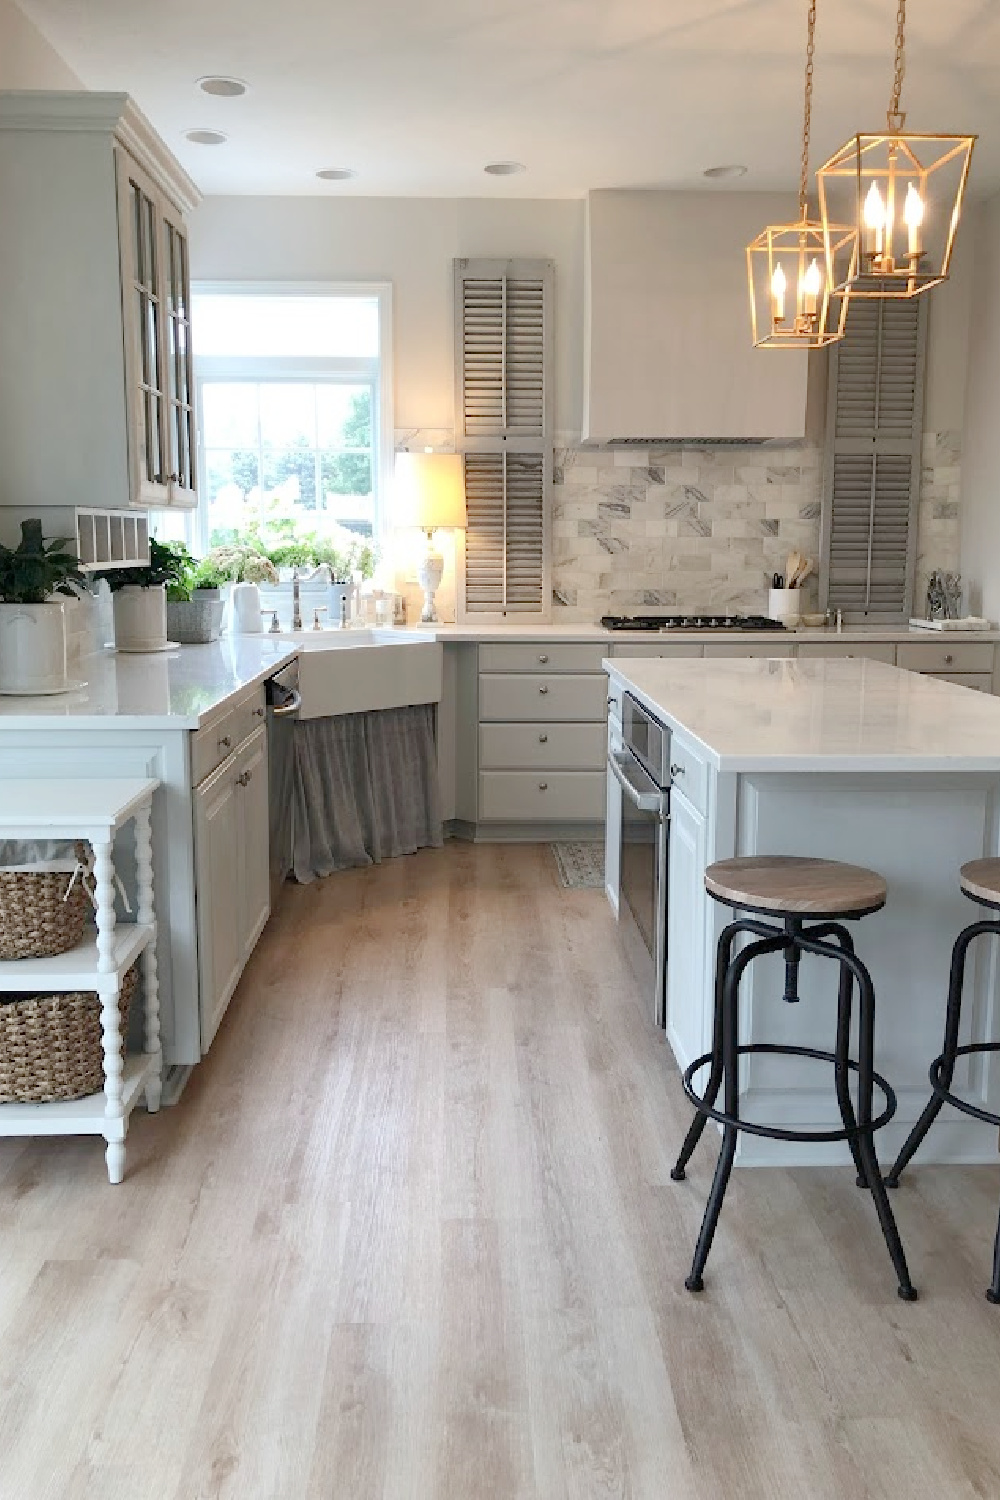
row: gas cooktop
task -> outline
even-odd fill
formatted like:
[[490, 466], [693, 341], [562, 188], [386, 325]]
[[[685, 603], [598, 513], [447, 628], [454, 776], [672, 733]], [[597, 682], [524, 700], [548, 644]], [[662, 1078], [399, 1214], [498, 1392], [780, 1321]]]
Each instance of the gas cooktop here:
[[701, 614], [697, 615], [669, 615], [604, 616], [600, 619], [602, 626], [611, 631], [626, 630], [655, 632], [677, 630], [781, 631], [787, 628], [780, 622], [761, 615], [736, 615]]

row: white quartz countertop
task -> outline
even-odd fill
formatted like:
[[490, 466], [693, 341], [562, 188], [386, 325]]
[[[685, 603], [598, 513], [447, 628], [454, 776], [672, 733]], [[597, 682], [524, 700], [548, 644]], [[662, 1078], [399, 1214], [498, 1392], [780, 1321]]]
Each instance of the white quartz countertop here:
[[107, 727], [113, 719], [115, 728], [196, 729], [237, 692], [262, 682], [298, 654], [295, 642], [282, 636], [230, 636], [208, 645], [186, 646], [162, 653], [127, 654], [104, 650], [84, 657], [71, 670], [71, 676], [86, 680], [86, 686], [78, 691], [46, 697], [0, 697], [0, 729], [72, 727], [78, 729]]
[[785, 658], [701, 659], [631, 659], [618, 657], [604, 662], [613, 682], [622, 684], [660, 720], [701, 747], [710, 763], [721, 771], [1000, 772], [1000, 699], [870, 660], [847, 658], [797, 660]]
[[578, 623], [471, 625], [445, 624], [407, 627], [407, 633], [453, 643], [552, 641], [623, 644], [638, 642], [654, 644], [676, 640], [689, 642], [726, 641], [736, 640], [764, 644], [780, 642], [789, 647], [804, 642], [842, 643], [917, 642], [935, 645], [982, 641], [993, 643], [1000, 640], [1000, 630], [944, 631], [902, 625], [870, 626], [846, 626], [839, 632], [833, 627], [811, 628], [804, 627], [775, 631], [704, 629], [657, 631], [610, 631], [598, 624]]

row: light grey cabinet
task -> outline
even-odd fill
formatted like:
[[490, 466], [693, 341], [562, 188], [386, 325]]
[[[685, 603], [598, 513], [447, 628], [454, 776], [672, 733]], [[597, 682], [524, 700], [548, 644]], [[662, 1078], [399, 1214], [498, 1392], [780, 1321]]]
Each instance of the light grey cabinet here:
[[269, 914], [268, 795], [266, 729], [256, 729], [194, 792], [195, 868], [201, 1010], [202, 1052], [208, 1050]]
[[[132, 524], [137, 510], [168, 505], [191, 506], [196, 499], [187, 258], [183, 216], [199, 200], [197, 190], [132, 102], [124, 94], [0, 92], [0, 284], [5, 288], [0, 347], [0, 537], [16, 536], [23, 516], [42, 516], [47, 535], [77, 536], [88, 562], [131, 561], [146, 544], [145, 528]], [[100, 525], [100, 518], [131, 513], [130, 525]]]

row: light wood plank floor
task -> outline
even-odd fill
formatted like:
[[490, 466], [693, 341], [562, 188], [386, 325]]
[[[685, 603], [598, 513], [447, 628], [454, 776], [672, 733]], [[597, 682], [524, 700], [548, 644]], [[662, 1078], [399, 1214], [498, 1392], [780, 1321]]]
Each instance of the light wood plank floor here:
[[1000, 1496], [1000, 1312], [985, 1303], [1000, 1172], [917, 1168], [894, 1199], [922, 1301], [902, 1305], [870, 1204], [846, 1170], [736, 1172], [701, 1299], [682, 1289], [716, 1151], [706, 1139], [684, 1185], [667, 1176], [689, 1114], [674, 1067], [624, 963], [602, 892], [561, 890], [547, 847], [448, 847], [290, 892], [263, 939], [214, 1046], [177, 1108], [132, 1122], [126, 1182], [109, 1189], [97, 1142], [0, 1140], [0, 1495], [5, 1500], [321, 1500], [635, 1497], [639, 1500], [911, 1500]]

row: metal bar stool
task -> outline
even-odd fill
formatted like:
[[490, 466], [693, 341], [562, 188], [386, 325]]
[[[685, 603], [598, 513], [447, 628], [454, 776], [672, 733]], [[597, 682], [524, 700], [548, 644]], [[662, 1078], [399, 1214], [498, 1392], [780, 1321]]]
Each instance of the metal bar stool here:
[[[874, 989], [868, 970], [855, 954], [853, 941], [842, 921], [859, 919], [885, 906], [885, 880], [870, 870], [834, 861], [777, 856], [733, 859], [712, 864], [705, 872], [706, 891], [717, 901], [734, 909], [734, 920], [723, 931], [718, 944], [712, 1051], [696, 1059], [683, 1073], [683, 1087], [698, 1110], [670, 1176], [680, 1181], [709, 1118], [723, 1125], [723, 1140], [690, 1274], [684, 1283], [689, 1291], [699, 1292], [733, 1164], [740, 1130], [771, 1139], [813, 1142], [848, 1141], [861, 1184], [871, 1191], [904, 1301], [917, 1298], [875, 1152], [873, 1134], [895, 1114], [896, 1098], [887, 1081], [874, 1070]], [[739, 984], [745, 971], [757, 957], [783, 951], [785, 960], [784, 1000], [798, 1002], [798, 968], [803, 953], [832, 958], [840, 967], [836, 1040], [834, 1052], [799, 1046], [738, 1043]], [[843, 1128], [810, 1132], [743, 1121], [739, 1116], [738, 1073], [740, 1055], [761, 1053], [807, 1057], [832, 1062]], [[853, 988], [856, 980], [860, 998], [859, 1059], [853, 1062], [849, 1054]], [[709, 1063], [711, 1072], [703, 1094], [698, 1094], [691, 1079]], [[855, 1114], [848, 1083], [850, 1069], [858, 1073], [858, 1108]], [[885, 1109], [873, 1118], [875, 1085], [885, 1097]], [[744, 933], [755, 938], [733, 955], [735, 940]], [[714, 1106], [724, 1083], [724, 1110]], [[760, 915], [781, 919], [782, 926], [759, 920]]]
[[[1000, 1052], [1000, 1043], [981, 1043], [959, 1046], [959, 1037], [966, 957], [973, 940], [984, 934], [1000, 935], [1000, 917], [972, 923], [960, 933], [953, 947], [942, 1053], [932, 1061], [929, 1072], [932, 1096], [903, 1146], [886, 1180], [887, 1187], [898, 1187], [900, 1175], [919, 1147], [945, 1101], [970, 1116], [1000, 1129], [1000, 1113], [978, 1107], [953, 1092], [951, 1087], [958, 1057]], [[1000, 911], [1000, 858], [969, 862], [960, 869], [960, 883], [963, 893], [980, 906]], [[992, 1304], [1000, 1304], [1000, 1225], [999, 1221], [994, 1249], [992, 1283], [985, 1295]]]

